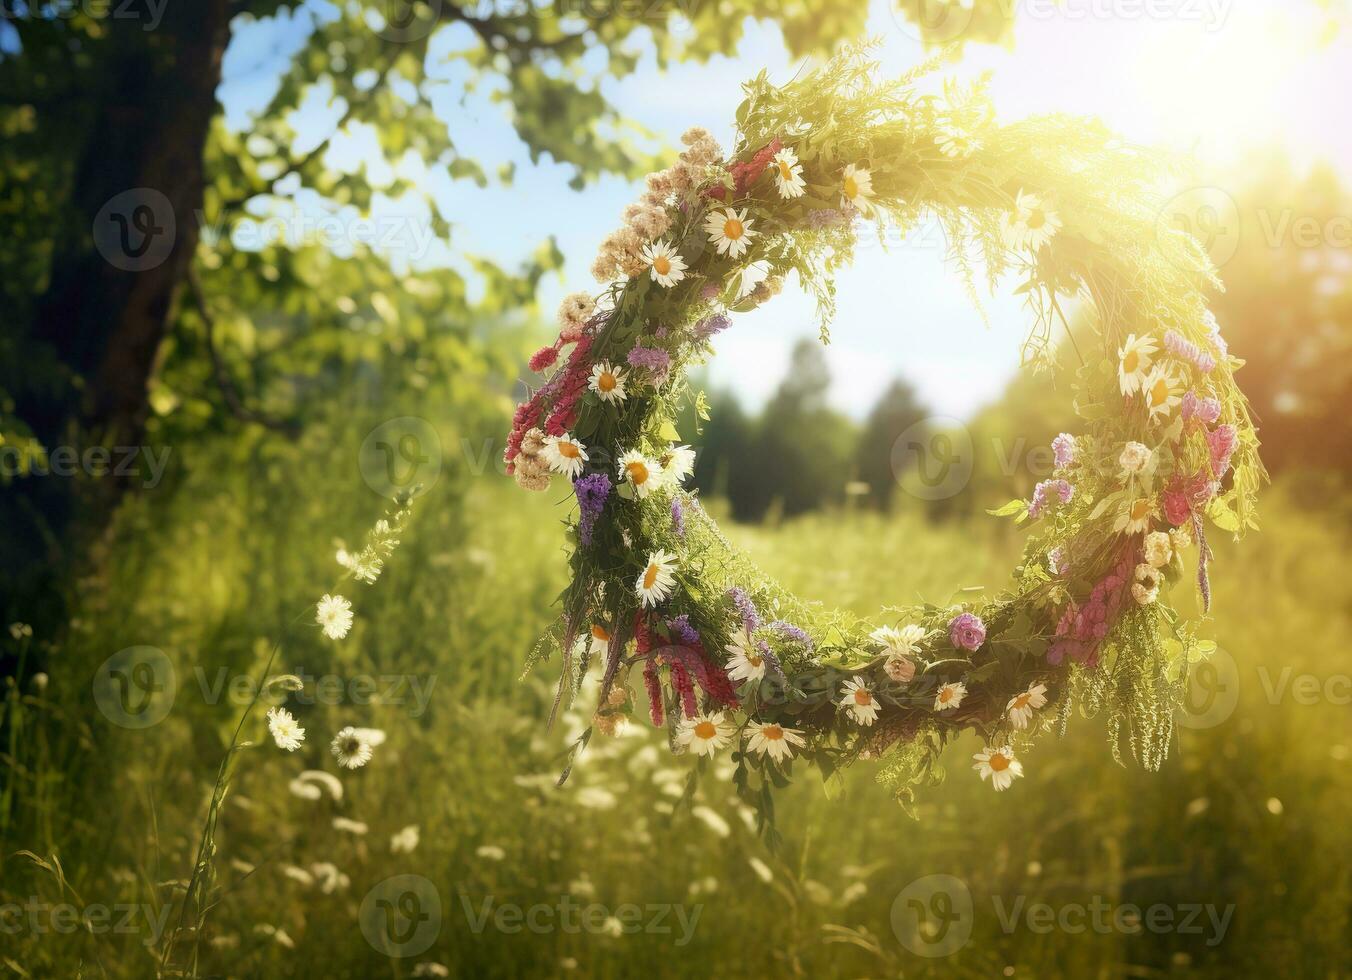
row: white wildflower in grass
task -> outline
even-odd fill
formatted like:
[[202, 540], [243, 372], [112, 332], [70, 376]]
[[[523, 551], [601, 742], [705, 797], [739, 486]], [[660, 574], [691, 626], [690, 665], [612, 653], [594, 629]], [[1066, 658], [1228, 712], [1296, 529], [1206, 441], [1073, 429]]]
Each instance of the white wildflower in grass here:
[[353, 729], [357, 737], [363, 740], [373, 749], [378, 747], [386, 741], [387, 736], [383, 730], [371, 728], [362, 728], [358, 727]]
[[599, 930], [601, 934], [605, 935], [612, 938], [617, 938], [623, 935], [625, 930], [623, 924], [620, 919], [612, 915], [606, 918], [602, 923]]
[[1044, 707], [1047, 702], [1045, 695], [1047, 688], [1043, 683], [1032, 684], [1028, 689], [1009, 700], [1006, 707], [1006, 711], [1013, 727], [1017, 730], [1022, 730], [1027, 728], [1031, 722], [1034, 710]]
[[706, 218], [704, 228], [710, 242], [716, 246], [717, 253], [734, 259], [740, 257], [747, 249], [750, 241], [759, 234], [751, 230], [755, 220], [747, 218], [747, 209], [743, 208], [740, 212], [730, 207], [722, 210], [711, 210]]
[[793, 758], [794, 749], [802, 747], [805, 743], [801, 730], [782, 726], [777, 723], [761, 723], [753, 722], [749, 730], [748, 748], [759, 755], [768, 755], [775, 763]]
[[277, 746], [289, 752], [294, 751], [301, 746], [305, 738], [305, 729], [299, 726], [295, 718], [285, 708], [272, 708], [267, 713], [267, 721], [270, 733]]
[[964, 683], [960, 682], [943, 683], [936, 694], [934, 706], [934, 711], [942, 711], [958, 708], [968, 692]]
[[1118, 352], [1119, 362], [1118, 371], [1119, 387], [1123, 396], [1130, 396], [1141, 390], [1143, 384], [1153, 364], [1153, 357], [1159, 350], [1152, 337], [1130, 334]]
[[343, 784], [333, 774], [320, 770], [305, 770], [289, 783], [289, 789], [292, 794], [305, 799], [319, 800], [325, 791], [336, 801], [343, 799]]
[[773, 873], [769, 866], [759, 858], [753, 856], [748, 859], [748, 864], [756, 875], [764, 882], [768, 884], [773, 880]]
[[681, 257], [666, 240], [645, 245], [641, 253], [644, 261], [649, 267], [652, 280], [666, 288], [672, 287], [678, 282], [685, 278], [686, 265]]
[[416, 825], [407, 825], [390, 838], [390, 853], [410, 853], [416, 849], [420, 842], [420, 828]]
[[653, 607], [665, 600], [671, 592], [675, 582], [674, 573], [677, 566], [675, 556], [664, 550], [659, 549], [648, 556], [647, 564], [636, 580], [635, 585], [635, 592], [644, 607]]
[[360, 736], [358, 730], [350, 726], [342, 729], [331, 742], [331, 750], [340, 765], [347, 769], [354, 770], [365, 765], [372, 757], [372, 745]]
[[995, 790], [1002, 791], [1010, 786], [1014, 779], [1023, 775], [1022, 767], [1010, 746], [995, 748], [987, 748], [973, 756], [975, 763], [973, 767], [979, 774], [983, 781], [989, 778]]
[[856, 724], [867, 727], [872, 726], [878, 717], [879, 707], [864, 678], [857, 675], [843, 685], [839, 704]]
[[339, 565], [351, 573], [356, 580], [372, 585], [377, 579], [383, 567], [383, 561], [368, 548], [357, 554], [349, 553], [344, 546], [339, 545], [335, 556]]
[[627, 396], [625, 385], [625, 370], [605, 362], [599, 362], [593, 366], [588, 385], [589, 389], [603, 402], [623, 402]]
[[314, 885], [314, 876], [307, 869], [292, 865], [287, 865], [282, 868], [284, 876], [290, 879], [308, 887]]
[[11, 637], [17, 641], [26, 638], [31, 638], [33, 634], [32, 627], [28, 624], [20, 622], [14, 622], [8, 626]]
[[786, 200], [803, 196], [805, 192], [805, 181], [803, 177], [803, 167], [793, 150], [786, 147], [777, 152], [769, 166], [773, 170], [776, 187], [781, 198]]
[[350, 886], [350, 878], [330, 862], [317, 862], [310, 865], [310, 871], [316, 884], [324, 894], [332, 894], [337, 891], [346, 891]]
[[450, 976], [449, 968], [440, 963], [428, 961], [414, 965], [411, 976], [415, 978], [444, 978]]
[[335, 830], [342, 832], [350, 833], [356, 836], [363, 836], [367, 834], [369, 829], [368, 825], [363, 822], [339, 816], [332, 819], [332, 825]]
[[597, 786], [580, 788], [575, 795], [575, 800], [578, 805], [588, 809], [603, 810], [613, 809], [619, 801], [615, 794], [605, 788]]
[[710, 756], [727, 745], [735, 730], [733, 725], [725, 721], [723, 713], [719, 712], [707, 715], [701, 713], [692, 718], [682, 719], [678, 727], [676, 738], [677, 743], [697, 755]]
[[618, 476], [630, 485], [639, 498], [643, 498], [662, 484], [663, 479], [661, 465], [658, 461], [647, 458], [639, 450], [629, 450], [622, 454], [618, 462]]
[[726, 838], [731, 834], [731, 827], [727, 820], [711, 808], [705, 805], [700, 805], [691, 808], [691, 816], [697, 819], [712, 831], [717, 837]]
[[849, 163], [842, 172], [840, 189], [842, 206], [852, 207], [865, 215], [870, 214], [873, 208], [872, 200], [873, 190], [871, 172], [867, 169]]
[[326, 595], [322, 597], [317, 606], [316, 621], [328, 638], [336, 640], [344, 638], [349, 632], [353, 623], [353, 615], [350, 602], [340, 595]]
[[254, 927], [255, 934], [268, 937], [285, 948], [291, 950], [295, 948], [294, 941], [285, 930], [265, 923], [260, 923]]
[[251, 863], [239, 858], [232, 858], [230, 862], [232, 869], [243, 875], [250, 875], [256, 870], [256, 866]]
[[547, 438], [542, 452], [545, 460], [551, 470], [574, 479], [582, 473], [584, 463], [588, 461], [589, 457], [582, 443], [567, 434]]
[[483, 859], [493, 861], [501, 861], [505, 859], [506, 853], [504, 849], [495, 845], [481, 845], [476, 850], [476, 855]]
[[725, 651], [731, 656], [724, 666], [729, 676], [734, 682], [758, 681], [764, 677], [767, 667], [766, 661], [750, 636], [743, 628], [734, 633], [732, 641], [725, 646]]
[[577, 878], [571, 881], [567, 887], [567, 894], [573, 897], [581, 898], [585, 898], [594, 896], [596, 892], [595, 885], [590, 881], [585, 872]]

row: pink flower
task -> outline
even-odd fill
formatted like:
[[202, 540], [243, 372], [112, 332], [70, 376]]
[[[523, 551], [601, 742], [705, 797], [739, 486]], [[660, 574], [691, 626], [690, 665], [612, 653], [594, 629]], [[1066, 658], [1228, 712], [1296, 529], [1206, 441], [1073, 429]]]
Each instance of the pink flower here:
[[1054, 464], [1056, 469], [1064, 469], [1073, 462], [1075, 453], [1075, 440], [1073, 435], [1062, 432], [1050, 443], [1054, 454]]
[[975, 651], [986, 641], [986, 627], [980, 618], [971, 612], [964, 612], [953, 619], [950, 624], [949, 631], [950, 640], [955, 648]]
[[540, 372], [554, 364], [558, 356], [558, 348], [554, 346], [548, 346], [540, 349], [533, 354], [528, 363], [529, 369], [533, 372]]
[[1163, 510], [1165, 518], [1174, 526], [1181, 526], [1191, 518], [1191, 508], [1187, 496], [1180, 490], [1168, 490], [1163, 495]]
[[1231, 458], [1237, 446], [1237, 430], [1233, 425], [1223, 424], [1207, 433], [1207, 441], [1211, 458], [1211, 468], [1215, 478], [1219, 480], [1229, 469]]
[[1185, 422], [1195, 419], [1201, 423], [1209, 425], [1215, 423], [1219, 417], [1221, 409], [1221, 404], [1217, 398], [1200, 396], [1194, 391], [1190, 390], [1184, 396], [1181, 408], [1181, 415]]

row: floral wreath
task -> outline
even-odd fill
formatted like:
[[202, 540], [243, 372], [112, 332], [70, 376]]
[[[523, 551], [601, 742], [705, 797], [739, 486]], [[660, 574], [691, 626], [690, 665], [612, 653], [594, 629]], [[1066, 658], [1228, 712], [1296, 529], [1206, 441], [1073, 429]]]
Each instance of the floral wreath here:
[[[907, 803], [950, 736], [974, 728], [986, 741], [973, 767], [999, 791], [1024, 774], [1018, 755], [1034, 732], [1065, 725], [1072, 707], [1107, 712], [1114, 758], [1125, 733], [1139, 763], [1155, 770], [1166, 757], [1188, 666], [1210, 648], [1165, 598], [1191, 562], [1204, 609], [1209, 609], [1207, 523], [1237, 534], [1255, 525], [1254, 495], [1264, 477], [1254, 427], [1205, 293], [1221, 286], [1195, 240], [1158, 222], [1164, 162], [1091, 122], [1055, 116], [998, 126], [980, 85], [919, 96], [912, 86], [928, 65], [895, 82], [879, 82], [864, 50], [853, 50], [784, 87], [753, 79], [737, 114], [737, 148], [727, 158], [707, 131], [691, 129], [676, 164], [647, 178], [647, 191], [604, 243], [592, 271], [605, 289], [564, 299], [559, 338], [529, 360], [543, 382], [517, 410], [504, 458], [523, 488], [546, 491], [555, 476], [569, 480], [577, 508], [570, 525], [572, 581], [562, 597], [563, 614], [536, 654], [560, 644], [564, 663], [556, 703], [577, 695], [591, 663], [604, 665], [593, 729], [611, 735], [633, 714], [669, 727], [673, 749], [706, 758], [732, 746], [738, 791], [767, 810], [770, 788], [787, 783], [795, 760], [807, 759], [828, 775], [857, 759], [884, 757], [882, 776]], [[735, 550], [683, 483], [695, 461], [673, 424], [687, 398], [707, 417], [704, 402], [686, 383], [686, 368], [707, 358], [730, 317], [772, 298], [790, 271], [817, 296], [824, 328], [833, 310], [833, 271], [850, 260], [860, 227], [911, 227], [927, 213], [940, 221], [973, 297], [973, 265], [983, 262], [991, 289], [1005, 272], [1016, 271], [1034, 321], [1024, 361], [1055, 370], [1052, 327], [1070, 329], [1061, 304], [1078, 297], [1097, 345], [1081, 353], [1072, 388], [1082, 430], [1055, 438], [1053, 478], [992, 514], [1013, 518], [1031, 532], [1009, 587], [987, 601], [888, 609], [874, 622], [806, 603], [780, 587]]]

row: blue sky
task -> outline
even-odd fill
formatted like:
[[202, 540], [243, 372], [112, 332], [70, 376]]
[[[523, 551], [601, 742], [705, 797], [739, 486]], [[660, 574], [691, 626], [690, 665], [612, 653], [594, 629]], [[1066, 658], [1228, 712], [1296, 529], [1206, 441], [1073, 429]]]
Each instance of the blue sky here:
[[[967, 79], [989, 70], [997, 113], [1004, 121], [1050, 110], [1100, 116], [1130, 140], [1165, 145], [1196, 157], [1201, 182], [1227, 187], [1253, 149], [1280, 145], [1302, 166], [1323, 159], [1352, 174], [1352, 136], [1339, 103], [1352, 88], [1352, 49], [1346, 36], [1319, 44], [1323, 21], [1314, 4], [1295, 0], [1021, 0], [1013, 48], [974, 45], [949, 73]], [[833, 403], [859, 417], [893, 376], [907, 377], [935, 412], [965, 417], [997, 395], [1016, 368], [1027, 319], [1020, 303], [1006, 293], [987, 298], [988, 329], [944, 264], [944, 244], [936, 228], [923, 228], [886, 251], [870, 246], [839, 280], [840, 302], [828, 354], [834, 376]], [[455, 223], [456, 247], [514, 266], [553, 234], [568, 257], [564, 277], [545, 282], [539, 301], [547, 317], [565, 292], [594, 286], [587, 271], [599, 241], [618, 224], [619, 212], [640, 193], [637, 184], [608, 177], [578, 192], [568, 189], [569, 169], [546, 160], [533, 165], [500, 108], [481, 93], [467, 96], [453, 58], [441, 70], [436, 102], [461, 152], [479, 160], [490, 174], [502, 163], [516, 164], [513, 185], [478, 189], [466, 181], [453, 182], [410, 158], [397, 164]], [[783, 79], [795, 72], [774, 25], [750, 24], [735, 56], [659, 71], [650, 57], [632, 77], [604, 82], [604, 90], [622, 112], [672, 146], [688, 126], [704, 125], [728, 145], [741, 82], [764, 68]], [[714, 383], [734, 384], [746, 403], [757, 406], [777, 384], [795, 339], [816, 334], [813, 305], [792, 288], [724, 333], [710, 370]], [[309, 32], [310, 13], [245, 26], [236, 34], [226, 58], [221, 96], [230, 126], [248, 133], [250, 117], [273, 93], [277, 73]], [[923, 56], [910, 28], [891, 15], [884, 0], [873, 0], [869, 29], [883, 41], [880, 56], [887, 70], [900, 73]], [[329, 159], [336, 167], [367, 165], [374, 177], [394, 172], [376, 157], [372, 134], [355, 131], [334, 142]], [[327, 131], [336, 110], [319, 89], [295, 122], [300, 147]], [[459, 265], [455, 255], [407, 241], [401, 246], [419, 266]], [[465, 28], [451, 27], [434, 38], [434, 53], [444, 56], [476, 43]], [[386, 216], [426, 217], [424, 202], [379, 200], [373, 210]]]

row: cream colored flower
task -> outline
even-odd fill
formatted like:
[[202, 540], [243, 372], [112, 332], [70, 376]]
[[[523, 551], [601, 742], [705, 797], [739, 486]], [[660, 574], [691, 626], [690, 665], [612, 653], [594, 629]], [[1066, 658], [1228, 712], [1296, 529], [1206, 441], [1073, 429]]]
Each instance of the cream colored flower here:
[[674, 586], [674, 573], [677, 563], [674, 555], [660, 549], [650, 554], [645, 568], [639, 575], [635, 584], [635, 592], [645, 608], [655, 606], [666, 599], [670, 594]]
[[344, 638], [351, 629], [354, 617], [351, 611], [351, 603], [341, 595], [326, 595], [322, 597], [317, 606], [316, 621], [321, 627], [325, 636], [335, 640]]
[[664, 240], [644, 246], [641, 254], [650, 268], [652, 280], [664, 287], [669, 288], [685, 278], [686, 266], [681, 256]]
[[775, 173], [776, 186], [782, 199], [791, 199], [803, 196], [806, 182], [802, 176], [803, 168], [794, 151], [789, 148], [784, 148], [777, 153], [769, 166]]
[[934, 710], [939, 711], [949, 710], [958, 708], [968, 692], [963, 682], [950, 682], [942, 685], [937, 692], [935, 697]]
[[733, 725], [724, 721], [722, 712], [709, 715], [700, 715], [682, 720], [678, 727], [676, 742], [697, 755], [710, 756], [728, 744], [735, 730]]
[[792, 758], [794, 749], [805, 745], [801, 730], [785, 727], [777, 723], [753, 723], [750, 729], [748, 747], [751, 751], [761, 755], [768, 755], [773, 761], [778, 762]]
[[663, 475], [661, 466], [657, 461], [649, 459], [637, 450], [629, 450], [622, 454], [618, 462], [618, 474], [621, 479], [629, 483], [640, 498], [646, 497], [652, 491], [662, 485]]
[[893, 655], [914, 656], [920, 654], [920, 645], [926, 635], [926, 630], [917, 624], [909, 624], [899, 629], [892, 627], [883, 627], [876, 629], [870, 634], [870, 638], [886, 652]]
[[1032, 719], [1034, 710], [1044, 707], [1047, 702], [1045, 695], [1047, 689], [1044, 684], [1039, 683], [1030, 686], [1027, 690], [1017, 695], [1007, 703], [1006, 711], [1014, 728], [1020, 730], [1027, 728]]
[[331, 743], [331, 751], [341, 766], [348, 769], [362, 768], [371, 759], [373, 752], [371, 744], [360, 736], [358, 729], [348, 726], [339, 731]]
[[574, 479], [582, 473], [584, 463], [590, 459], [583, 444], [567, 433], [559, 436], [548, 437], [541, 454], [551, 470]]
[[1164, 365], [1156, 365], [1142, 382], [1142, 389], [1149, 419], [1153, 421], [1168, 418], [1173, 408], [1181, 403], [1183, 391], [1182, 382]]
[[1170, 530], [1170, 540], [1172, 548], [1175, 553], [1180, 553], [1184, 551], [1192, 545], [1192, 532], [1190, 527], [1185, 524]]
[[625, 388], [625, 370], [619, 367], [615, 367], [607, 362], [599, 362], [593, 366], [588, 387], [604, 402], [623, 402], [627, 396]]
[[1118, 375], [1121, 394], [1129, 396], [1139, 391], [1153, 364], [1153, 357], [1159, 350], [1153, 338], [1144, 336], [1138, 338], [1135, 334], [1130, 334], [1118, 353], [1119, 359]]
[[305, 729], [299, 726], [295, 718], [286, 709], [277, 707], [269, 710], [266, 715], [269, 730], [277, 746], [289, 752], [295, 751], [305, 741]]
[[872, 185], [871, 173], [868, 169], [849, 164], [842, 171], [840, 188], [842, 206], [851, 206], [866, 215], [870, 214], [873, 208], [872, 198], [874, 193]]
[[1157, 568], [1145, 563], [1141, 563], [1136, 566], [1134, 573], [1134, 582], [1131, 590], [1133, 597], [1138, 604], [1142, 606], [1148, 605], [1156, 601], [1161, 583], [1161, 573]]
[[840, 707], [844, 708], [854, 722], [862, 726], [872, 726], [878, 717], [879, 707], [864, 678], [857, 675], [844, 684], [841, 691]]
[[696, 459], [696, 452], [687, 445], [670, 446], [667, 451], [661, 454], [658, 459], [661, 470], [661, 476], [663, 483], [676, 489], [692, 473]]
[[704, 229], [711, 243], [715, 244], [718, 254], [738, 258], [746, 251], [750, 243], [758, 234], [751, 229], [755, 219], [746, 218], [747, 209], [743, 208], [740, 212], [730, 207], [722, 210], [711, 211], [705, 221]]
[[976, 763], [973, 767], [979, 774], [983, 781], [989, 778], [995, 790], [1002, 791], [1010, 786], [1014, 779], [1023, 775], [1023, 770], [1010, 745], [998, 748], [987, 748], [973, 756]]
[[1014, 210], [1007, 218], [1005, 228], [1007, 240], [1014, 247], [1025, 247], [1037, 250], [1050, 243], [1061, 227], [1061, 221], [1057, 212], [1048, 205], [1040, 196], [1020, 190], [1017, 195]]
[[1119, 463], [1124, 478], [1142, 474], [1153, 468], [1154, 454], [1150, 448], [1141, 443], [1133, 441], [1125, 444], [1119, 459]]
[[1144, 540], [1143, 551], [1146, 562], [1150, 565], [1157, 568], [1163, 567], [1171, 561], [1173, 551], [1170, 534], [1162, 531], [1156, 531], [1148, 534]]

